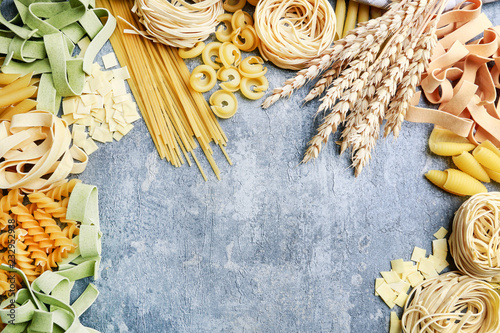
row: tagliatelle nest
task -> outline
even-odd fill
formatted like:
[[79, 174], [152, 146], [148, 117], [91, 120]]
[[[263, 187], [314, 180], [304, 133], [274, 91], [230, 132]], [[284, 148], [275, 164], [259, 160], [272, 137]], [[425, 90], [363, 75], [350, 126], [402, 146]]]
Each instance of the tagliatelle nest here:
[[335, 13], [328, 0], [260, 0], [255, 9], [255, 29], [261, 42], [259, 49], [262, 56], [279, 67], [296, 70], [306, 67], [310, 60], [317, 58], [334, 42], [336, 23]]
[[218, 23], [217, 17], [224, 13], [222, 0], [195, 0], [193, 4], [180, 0], [136, 0], [132, 11], [138, 15], [147, 32], [137, 31], [139, 30], [126, 31], [138, 33], [152, 40], [176, 47], [183, 48], [192, 48], [197, 42], [206, 40], [214, 31]]
[[492, 192], [478, 194], [473, 196], [463, 203], [459, 210], [456, 212], [453, 224], [453, 231], [450, 237], [450, 251], [455, 261], [457, 268], [464, 273], [472, 277], [496, 282], [500, 282], [500, 192]]

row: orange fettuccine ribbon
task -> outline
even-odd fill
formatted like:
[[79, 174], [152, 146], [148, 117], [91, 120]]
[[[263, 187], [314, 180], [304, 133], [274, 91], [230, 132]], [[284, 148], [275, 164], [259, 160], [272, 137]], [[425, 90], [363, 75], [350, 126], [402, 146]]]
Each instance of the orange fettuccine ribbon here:
[[[422, 77], [421, 84], [422, 91], [430, 103], [439, 105], [438, 110], [417, 107], [420, 94], [416, 95], [406, 116], [406, 121], [432, 123], [448, 129], [461, 136], [466, 137], [472, 142], [476, 144], [485, 140], [489, 140], [500, 147], [500, 104], [497, 100], [497, 88], [500, 88], [500, 26], [494, 27], [485, 14], [481, 13], [482, 4], [481, 0], [471, 0], [467, 5], [443, 14], [438, 24], [437, 34], [440, 39], [435, 49], [428, 68]], [[484, 32], [484, 37], [470, 42], [469, 41]]]

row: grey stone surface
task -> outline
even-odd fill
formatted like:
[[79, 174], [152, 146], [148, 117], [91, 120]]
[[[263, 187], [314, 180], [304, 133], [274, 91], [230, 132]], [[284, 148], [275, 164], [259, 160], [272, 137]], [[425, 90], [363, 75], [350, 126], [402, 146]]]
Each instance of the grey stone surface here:
[[[90, 157], [89, 165], [79, 179], [99, 187], [101, 224], [103, 232], [103, 257], [100, 280], [96, 281], [100, 294], [96, 302], [82, 317], [83, 324], [105, 332], [387, 332], [390, 311], [379, 298], [373, 295], [374, 280], [380, 271], [390, 269], [390, 260], [400, 258], [409, 259], [414, 245], [431, 250], [432, 234], [442, 226], [450, 228], [453, 214], [464, 200], [438, 190], [424, 179], [423, 174], [430, 169], [442, 169], [451, 165], [451, 160], [431, 155], [426, 144], [431, 129], [429, 125], [404, 123], [400, 139], [380, 140], [369, 167], [356, 179], [353, 175], [348, 156], [339, 156], [333, 139], [315, 163], [298, 165], [307, 143], [314, 133], [318, 120], [312, 119], [318, 103], [300, 104], [306, 93], [304, 88], [289, 100], [283, 101], [264, 112], [257, 103], [239, 97], [239, 112], [231, 119], [220, 122], [229, 139], [228, 152], [235, 165], [229, 167], [220, 151], [216, 149], [215, 158], [222, 171], [222, 181], [217, 181], [205, 159], [200, 159], [209, 179], [205, 183], [196, 167], [175, 168], [158, 157], [146, 128], [142, 120], [122, 141], [104, 145]], [[270, 87], [277, 87], [292, 73], [269, 66]], [[493, 22], [499, 23], [500, 3], [486, 5], [484, 10]], [[110, 52], [109, 44], [102, 53]], [[490, 189], [500, 189], [494, 184]]]

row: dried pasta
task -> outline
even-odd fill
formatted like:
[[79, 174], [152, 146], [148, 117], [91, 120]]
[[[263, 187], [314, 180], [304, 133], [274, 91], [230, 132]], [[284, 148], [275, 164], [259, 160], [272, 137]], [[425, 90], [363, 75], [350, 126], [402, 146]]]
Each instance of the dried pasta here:
[[190, 84], [192, 89], [198, 92], [206, 92], [210, 90], [216, 85], [217, 75], [213, 67], [206, 65], [199, 65], [192, 71], [190, 79]]
[[262, 56], [277, 66], [286, 69], [298, 70], [307, 66], [308, 62], [322, 54], [334, 41], [336, 24], [335, 13], [328, 0], [262, 0], [257, 4], [254, 15], [255, 23], [255, 30], [260, 41], [259, 49]]
[[457, 267], [461, 272], [474, 278], [488, 280], [486, 281], [500, 282], [500, 254], [498, 250], [500, 243], [500, 192], [476, 194], [463, 203], [455, 215], [453, 223], [453, 231], [450, 237], [450, 251]]
[[219, 117], [225, 119], [232, 117], [236, 113], [238, 105], [237, 100], [233, 93], [225, 90], [218, 90], [211, 95], [210, 100], [211, 107], [215, 114]]
[[239, 70], [242, 76], [250, 78], [256, 78], [265, 75], [267, 72], [267, 67], [263, 67], [262, 65], [264, 62], [262, 58], [257, 56], [250, 56], [241, 61], [239, 66]]
[[349, 32], [355, 28], [357, 22], [357, 18], [359, 6], [359, 3], [353, 0], [350, 0], [348, 4], [347, 12], [343, 30], [343, 34], [342, 38], [344, 38]]
[[[216, 61], [217, 62], [221, 63], [219, 56], [220, 53], [219, 50], [222, 45], [222, 43], [216, 42], [212, 42], [208, 44], [207, 44], [203, 50], [202, 53], [202, 57], [204, 64], [210, 66], [216, 70], [217, 70], [221, 67], [220, 65], [215, 63]], [[213, 61], [211, 57], [215, 57], [215, 62]]]
[[239, 49], [233, 44], [229, 42], [224, 42], [219, 48], [219, 58], [225, 68], [228, 68], [234, 65], [234, 66], [238, 66], [241, 60], [241, 53]]
[[454, 272], [449, 272], [425, 281], [411, 291], [402, 316], [402, 327], [404, 333], [433, 333], [450, 332], [473, 333], [494, 333], [500, 331], [500, 296], [488, 283]]
[[496, 172], [500, 172], [500, 156], [498, 156], [491, 150], [482, 146], [478, 146], [473, 152], [474, 157], [480, 164], [489, 169]]
[[468, 139], [457, 135], [451, 131], [439, 127], [435, 127], [432, 132], [429, 138], [429, 148], [434, 154], [442, 156], [452, 156], [459, 155], [465, 151], [473, 150], [476, 146], [474, 144], [470, 143]]
[[239, 87], [241, 79], [240, 72], [234, 67], [231, 67], [227, 68], [221, 68], [217, 73], [217, 79], [224, 82], [220, 83], [220, 87], [224, 90], [232, 92], [239, 90]]
[[234, 15], [227, 13], [221, 15], [217, 18], [221, 25], [217, 28], [216, 33], [216, 38], [221, 42], [227, 42], [231, 41], [231, 36], [234, 29], [233, 30], [232, 23], [232, 16]]
[[486, 187], [480, 182], [476, 179], [469, 175], [461, 171], [453, 169], [448, 169], [444, 171], [435, 170], [431, 170], [425, 174], [426, 178], [435, 185], [446, 191], [450, 192], [450, 193], [462, 196], [478, 194], [487, 192]]
[[464, 172], [481, 181], [489, 183], [490, 182], [490, 178], [487, 173], [478, 161], [474, 157], [473, 155], [467, 152], [463, 152], [462, 154], [452, 157], [452, 159], [457, 168]]
[[259, 38], [254, 27], [249, 25], [247, 25], [242, 28], [238, 28], [231, 33], [231, 42], [241, 50], [246, 52], [250, 52], [256, 49], [259, 45]]
[[336, 3], [335, 13], [336, 17], [336, 25], [335, 40], [339, 40], [339, 39], [343, 38], [343, 31], [346, 14], [346, 4], [345, 0], [337, 0]]
[[264, 76], [260, 76], [255, 78], [245, 77], [242, 78], [240, 84], [240, 90], [243, 95], [247, 98], [253, 100], [257, 100], [263, 97], [265, 93], [269, 86], [268, 79]]
[[191, 48], [187, 48], [179, 49], [179, 56], [184, 59], [193, 58], [194, 58], [200, 55], [205, 47], [205, 43], [201, 41], [197, 43], [196, 44], [196, 45]]
[[246, 0], [225, 0], [223, 4], [223, 7], [225, 11], [230, 12], [235, 12], [242, 9], [245, 5], [246, 4]]

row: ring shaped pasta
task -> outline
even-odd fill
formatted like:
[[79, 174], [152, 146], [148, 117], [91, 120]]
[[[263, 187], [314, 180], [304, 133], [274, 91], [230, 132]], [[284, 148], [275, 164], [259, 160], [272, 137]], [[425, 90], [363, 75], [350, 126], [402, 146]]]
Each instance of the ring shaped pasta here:
[[238, 105], [237, 100], [234, 94], [228, 91], [223, 90], [219, 90], [212, 94], [209, 100], [213, 111], [218, 117], [225, 119], [232, 117], [236, 113]]
[[193, 69], [190, 79], [190, 82], [192, 89], [198, 92], [206, 92], [210, 90], [214, 87], [216, 83], [217, 77], [216, 73], [214, 69], [208, 65], [200, 65]]
[[262, 58], [257, 56], [249, 56], [241, 61], [239, 68], [241, 75], [245, 77], [252, 78], [256, 78], [265, 75], [267, 72], [267, 68], [264, 68], [262, 65], [264, 62]]
[[244, 8], [245, 4], [246, 4], [246, 0], [225, 0], [223, 5], [223, 9], [228, 12], [233, 12], [233, 13]]
[[222, 43], [218, 42], [212, 42], [208, 44], [207, 44], [202, 53], [202, 57], [204, 64], [205, 64], [211, 67], [216, 70], [220, 68], [220, 65], [216, 64], [213, 60], [212, 62], [212, 57], [215, 56], [215, 61], [220, 63], [221, 61], [219, 57], [219, 49], [221, 45], [222, 47]]
[[253, 100], [257, 100], [263, 97], [265, 93], [269, 86], [269, 82], [265, 76], [259, 76], [261, 77], [254, 78], [242, 77], [240, 84], [240, 89], [243, 95], [247, 98]]
[[232, 35], [231, 40], [239, 49], [246, 52], [250, 52], [256, 49], [259, 45], [259, 40], [256, 33], [254, 27], [250, 26], [246, 26], [243, 28], [239, 28], [233, 31]]
[[254, 26], [260, 42], [259, 49], [265, 60], [269, 60], [279, 67], [287, 69], [299, 70], [307, 66], [309, 61], [321, 55], [334, 41], [336, 25], [335, 13], [328, 0], [260, 0], [256, 7], [254, 15], [255, 22]]
[[[25, 192], [40, 191], [47, 191], [54, 187], [63, 184], [70, 173], [81, 173], [85, 169], [88, 157], [81, 149], [75, 146], [70, 147], [71, 141], [71, 134], [65, 121], [46, 111], [33, 111], [26, 113], [14, 115], [11, 121], [1, 121], [0, 126], [0, 157], [3, 161], [0, 164], [0, 189], [14, 189], [19, 188]], [[82, 162], [75, 164], [74, 159]]]
[[215, 30], [218, 23], [217, 17], [225, 12], [221, 0], [206, 0], [202, 1], [196, 0], [192, 4], [183, 0], [136, 0], [134, 10], [147, 30], [147, 36], [158, 42], [180, 48], [192, 48], [197, 42], [206, 40]]
[[227, 14], [223, 14], [218, 17], [219, 22], [223, 24], [217, 28], [216, 34], [216, 38], [221, 42], [227, 42], [231, 41], [231, 35], [234, 29], [233, 30], [232, 23], [232, 14], [226, 13]]
[[240, 63], [241, 59], [241, 53], [239, 49], [233, 44], [229, 42], [225, 42], [220, 46], [219, 51], [219, 57], [221, 61], [225, 68], [229, 68], [230, 67], [234, 64], [236, 66]]
[[500, 192], [476, 194], [463, 203], [455, 215], [453, 223], [453, 231], [450, 237], [450, 252], [454, 259], [457, 268], [462, 272], [474, 278], [488, 280], [486, 281], [500, 282], [500, 254], [498, 251], [500, 244]]
[[231, 23], [233, 30], [235, 30], [239, 28], [243, 28], [248, 25], [253, 26], [254, 23], [252, 18], [250, 14], [240, 9], [235, 12], [232, 16]]
[[220, 87], [224, 90], [232, 92], [234, 92], [238, 90], [240, 85], [241, 77], [239, 72], [235, 67], [232, 67], [228, 68], [223, 68], [219, 69], [217, 73], [217, 78], [221, 81], [225, 81], [222, 83], [220, 83]]
[[413, 289], [409, 295], [402, 317], [402, 327], [404, 333], [434, 333], [449, 332], [472, 333], [492, 333], [500, 331], [500, 296], [488, 283], [467, 276], [461, 275], [457, 272], [449, 272], [433, 278], [428, 279]]
[[178, 52], [180, 57], [184, 59], [194, 58], [200, 55], [203, 51], [205, 47], [205, 43], [201, 41], [191, 48], [180, 48]]

